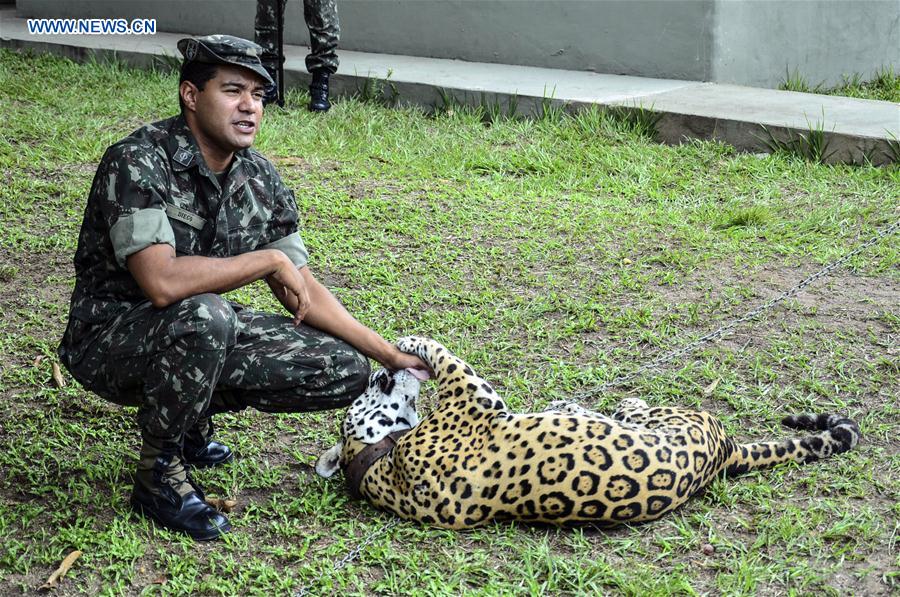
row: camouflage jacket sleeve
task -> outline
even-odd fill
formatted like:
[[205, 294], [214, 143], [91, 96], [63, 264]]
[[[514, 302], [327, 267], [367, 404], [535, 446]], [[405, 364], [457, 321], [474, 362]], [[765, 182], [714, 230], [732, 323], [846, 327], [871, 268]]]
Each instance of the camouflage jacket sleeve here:
[[266, 241], [259, 249], [278, 249], [285, 253], [298, 269], [308, 264], [308, 254], [304, 244], [298, 232], [298, 211], [294, 194], [291, 190], [286, 187], [272, 164], [266, 161], [265, 172], [272, 182], [274, 197], [274, 205], [272, 214], [267, 226]]
[[168, 167], [164, 159], [151, 147], [134, 144], [120, 144], [110, 148], [104, 158], [105, 170], [98, 173], [101, 179], [96, 199], [100, 201], [100, 210], [108, 228], [117, 264], [124, 268], [127, 257], [151, 245], [165, 243], [175, 247], [175, 236], [165, 212], [166, 203]]

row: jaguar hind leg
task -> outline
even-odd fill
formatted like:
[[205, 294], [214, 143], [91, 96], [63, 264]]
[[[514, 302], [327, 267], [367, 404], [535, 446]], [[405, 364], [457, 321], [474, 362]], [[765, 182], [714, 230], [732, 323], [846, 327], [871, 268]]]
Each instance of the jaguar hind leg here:
[[640, 424], [646, 420], [646, 411], [650, 408], [644, 400], [636, 398], [626, 398], [620, 402], [612, 416], [613, 419], [624, 422]]
[[556, 411], [574, 415], [587, 416], [602, 416], [598, 412], [587, 409], [574, 402], [565, 400], [556, 400], [548, 404], [544, 411]]

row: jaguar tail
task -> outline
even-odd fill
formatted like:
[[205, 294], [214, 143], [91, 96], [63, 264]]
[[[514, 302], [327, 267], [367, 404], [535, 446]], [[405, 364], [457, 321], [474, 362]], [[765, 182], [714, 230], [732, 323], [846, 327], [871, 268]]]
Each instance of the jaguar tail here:
[[782, 424], [793, 429], [819, 432], [805, 437], [772, 442], [763, 442], [744, 444], [734, 444], [732, 452], [725, 464], [725, 472], [727, 476], [739, 475], [755, 469], [768, 467], [782, 463], [792, 461], [804, 464], [848, 451], [857, 445], [861, 438], [861, 433], [857, 423], [850, 419], [834, 414], [801, 414], [784, 417]]

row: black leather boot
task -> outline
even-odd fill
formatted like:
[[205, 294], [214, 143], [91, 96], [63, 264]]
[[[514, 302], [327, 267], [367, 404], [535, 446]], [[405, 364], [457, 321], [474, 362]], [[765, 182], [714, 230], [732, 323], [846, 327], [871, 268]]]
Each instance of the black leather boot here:
[[331, 106], [328, 96], [329, 92], [329, 82], [330, 72], [320, 69], [312, 72], [312, 81], [309, 87], [310, 99], [309, 110], [313, 112], [327, 112]]
[[186, 464], [200, 468], [212, 467], [231, 462], [234, 456], [231, 450], [223, 444], [212, 440], [214, 429], [211, 417], [203, 417], [185, 434], [183, 451], [184, 459]]
[[279, 99], [278, 94], [278, 88], [273, 85], [267, 87], [265, 94], [263, 98], [263, 105], [268, 106], [272, 104], [277, 104]]
[[194, 484], [187, 474], [179, 456], [173, 451], [163, 451], [157, 455], [150, 470], [142, 469], [152, 448], [148, 449], [146, 440], [130, 503], [134, 511], [153, 520], [162, 527], [175, 531], [185, 533], [197, 540], [209, 540], [217, 538], [231, 530], [231, 525], [227, 518], [206, 503], [202, 490]]
[[263, 105], [267, 106], [271, 104], [279, 102], [279, 87], [278, 83], [279, 71], [279, 54], [265, 49], [260, 57], [262, 65], [275, 83], [266, 87], [265, 93], [263, 99]]

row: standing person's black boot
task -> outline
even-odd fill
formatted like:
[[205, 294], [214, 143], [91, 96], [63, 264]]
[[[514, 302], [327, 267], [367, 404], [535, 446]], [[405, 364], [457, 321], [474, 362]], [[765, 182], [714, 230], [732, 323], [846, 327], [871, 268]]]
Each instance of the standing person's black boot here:
[[265, 94], [263, 98], [263, 105], [266, 106], [273, 104], [277, 104], [279, 99], [278, 94], [278, 90], [276, 86], [269, 86], [266, 90]]
[[329, 82], [330, 72], [320, 69], [312, 72], [312, 81], [309, 87], [310, 99], [309, 110], [313, 112], [325, 112], [329, 110], [331, 106], [328, 96], [329, 92]]
[[191, 466], [202, 468], [212, 467], [227, 463], [233, 460], [233, 453], [227, 446], [213, 440], [214, 429], [211, 417], [201, 417], [194, 426], [189, 429], [185, 434], [183, 454], [185, 463]]
[[185, 533], [197, 540], [213, 540], [232, 529], [227, 518], [207, 504], [203, 492], [188, 476], [180, 456], [180, 447], [169, 442], [160, 442], [145, 436], [134, 487], [130, 502], [134, 511], [152, 519], [161, 526], [170, 530]]
[[266, 71], [275, 83], [266, 86], [265, 93], [263, 99], [263, 106], [280, 103], [278, 80], [279, 72], [278, 54], [273, 54], [265, 52], [261, 58], [261, 62]]

